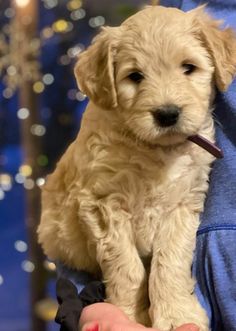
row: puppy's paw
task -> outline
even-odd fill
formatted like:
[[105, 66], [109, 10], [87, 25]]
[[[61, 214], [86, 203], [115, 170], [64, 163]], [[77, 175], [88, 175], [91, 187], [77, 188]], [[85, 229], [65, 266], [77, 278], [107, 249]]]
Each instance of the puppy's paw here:
[[188, 301], [184, 300], [179, 301], [185, 303], [181, 305], [175, 302], [160, 305], [160, 301], [158, 306], [153, 309], [155, 307], [150, 307], [149, 313], [151, 317], [152, 321], [152, 326], [163, 331], [172, 331], [181, 326], [188, 323], [197, 325], [199, 327], [199, 331], [209, 331], [209, 323], [207, 315], [205, 311], [199, 303], [195, 296], [191, 296]]

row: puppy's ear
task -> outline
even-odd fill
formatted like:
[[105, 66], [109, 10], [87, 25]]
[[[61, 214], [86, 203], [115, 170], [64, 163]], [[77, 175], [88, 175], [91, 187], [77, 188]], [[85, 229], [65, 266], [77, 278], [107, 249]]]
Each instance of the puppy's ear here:
[[79, 88], [85, 94], [96, 104], [103, 108], [108, 109], [113, 108], [117, 106], [117, 99], [114, 75], [114, 60], [115, 48], [117, 43], [116, 38], [119, 28], [106, 27], [102, 29], [102, 32], [96, 37], [94, 39], [91, 45], [88, 49], [79, 55], [78, 61], [75, 67], [75, 74]]
[[222, 21], [218, 21], [213, 19], [207, 14], [204, 11], [205, 6], [201, 6], [190, 12], [189, 13], [194, 16], [195, 23], [198, 27], [200, 35], [200, 37], [208, 50], [212, 58], [215, 69], [215, 79], [216, 85], [220, 91], [225, 91], [231, 83], [236, 73], [236, 34], [232, 29], [228, 28], [222, 29]]

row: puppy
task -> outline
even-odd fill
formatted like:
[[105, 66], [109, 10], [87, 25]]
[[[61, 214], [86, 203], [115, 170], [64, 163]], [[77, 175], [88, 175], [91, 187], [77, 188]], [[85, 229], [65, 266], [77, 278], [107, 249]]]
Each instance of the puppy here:
[[191, 276], [191, 267], [200, 213], [203, 209], [204, 200], [208, 187], [208, 177], [214, 156], [187, 139], [197, 134], [214, 142], [214, 127], [211, 112], [215, 86], [221, 91], [226, 90], [235, 75], [236, 42], [233, 33], [229, 28], [222, 30], [217, 22], [204, 13], [204, 7], [185, 13], [177, 9], [156, 6], [146, 8], [128, 19], [119, 27], [106, 27], [94, 40], [91, 46], [80, 55], [75, 71], [79, 87], [89, 98], [90, 102], [83, 117], [81, 129], [77, 138], [70, 146], [57, 165], [56, 170], [48, 178], [42, 193], [42, 217], [38, 230], [39, 240], [46, 254], [52, 259], [61, 261], [69, 267], [102, 276], [106, 286], [107, 301], [117, 305], [133, 320], [167, 331], [188, 322], [196, 323], [202, 331], [209, 330], [207, 315], [193, 293], [195, 283]]

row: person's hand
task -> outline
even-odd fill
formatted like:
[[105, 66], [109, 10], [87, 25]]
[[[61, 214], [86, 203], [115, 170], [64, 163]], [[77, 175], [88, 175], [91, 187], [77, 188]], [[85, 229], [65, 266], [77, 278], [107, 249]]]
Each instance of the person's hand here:
[[[152, 328], [148, 328], [140, 324], [130, 321], [128, 317], [118, 308], [112, 304], [104, 303], [95, 303], [84, 308], [81, 315], [80, 319], [79, 326], [80, 331], [159, 331]], [[176, 331], [198, 331], [199, 329], [196, 325], [192, 324], [186, 324], [174, 330]]]

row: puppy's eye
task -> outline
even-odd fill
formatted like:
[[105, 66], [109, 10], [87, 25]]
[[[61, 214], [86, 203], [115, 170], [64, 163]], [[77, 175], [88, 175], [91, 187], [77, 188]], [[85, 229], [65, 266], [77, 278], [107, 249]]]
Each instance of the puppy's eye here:
[[130, 80], [136, 83], [140, 83], [144, 78], [144, 75], [140, 72], [134, 72], [132, 73], [127, 77], [130, 79]]
[[194, 72], [195, 72], [197, 68], [196, 66], [192, 64], [191, 64], [186, 63], [182, 64], [183, 71], [185, 75], [190, 75]]

